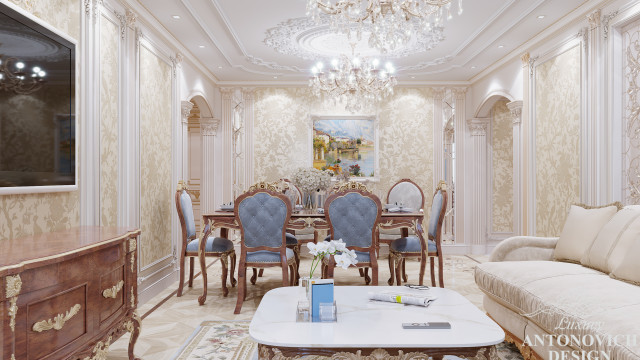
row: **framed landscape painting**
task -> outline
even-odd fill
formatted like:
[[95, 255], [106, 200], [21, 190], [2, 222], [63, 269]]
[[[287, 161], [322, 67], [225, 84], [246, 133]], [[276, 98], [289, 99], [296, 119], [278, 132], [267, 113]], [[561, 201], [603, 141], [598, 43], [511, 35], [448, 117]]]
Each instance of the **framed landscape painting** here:
[[313, 118], [312, 145], [313, 167], [323, 170], [330, 169], [337, 175], [343, 172], [348, 172], [351, 177], [371, 178], [376, 176], [377, 162], [377, 139], [375, 118], [351, 118], [347, 117], [326, 118]]

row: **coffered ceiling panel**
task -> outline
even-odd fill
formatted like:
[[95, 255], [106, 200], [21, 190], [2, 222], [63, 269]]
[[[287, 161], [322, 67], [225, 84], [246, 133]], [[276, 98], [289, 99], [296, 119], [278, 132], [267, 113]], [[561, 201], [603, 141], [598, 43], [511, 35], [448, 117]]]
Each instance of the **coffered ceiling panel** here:
[[[138, 0], [161, 23], [203, 64], [222, 82], [262, 82], [305, 83], [309, 76], [311, 67], [319, 60], [328, 60], [342, 53], [351, 54], [351, 46], [345, 36], [332, 33], [326, 24], [318, 24], [306, 17], [306, 0], [176, 0], [172, 1]], [[463, 0], [463, 13], [458, 16], [454, 10], [453, 18], [445, 23], [445, 40], [430, 50], [425, 50], [424, 36], [415, 35], [407, 45], [383, 56], [367, 46], [366, 34], [360, 43], [355, 44], [355, 53], [364, 56], [373, 56], [392, 61], [398, 70], [397, 75], [399, 82], [464, 81], [468, 80], [571, 12], [590, 0]]]

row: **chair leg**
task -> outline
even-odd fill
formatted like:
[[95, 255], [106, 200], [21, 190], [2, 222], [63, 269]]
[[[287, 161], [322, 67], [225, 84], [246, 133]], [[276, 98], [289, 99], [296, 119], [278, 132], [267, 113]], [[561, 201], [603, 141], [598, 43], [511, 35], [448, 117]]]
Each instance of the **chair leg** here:
[[239, 314], [241, 310], [246, 294], [246, 266], [243, 260], [241, 258], [238, 271], [238, 292], [236, 306], [233, 314]]
[[184, 252], [180, 257], [180, 261], [179, 280], [179, 285], [177, 293], [177, 297], [181, 297], [182, 295], [184, 282], [185, 274], [185, 259]]
[[295, 265], [296, 267], [296, 271], [295, 273], [296, 277], [295, 277], [292, 285], [298, 285], [299, 279], [298, 273], [299, 269], [300, 259], [300, 244], [296, 245], [295, 245], [293, 249], [294, 251], [294, 255], [296, 263]]
[[388, 257], [388, 261], [390, 273], [390, 277], [387, 282], [389, 286], [392, 286], [394, 282], [394, 270], [395, 266], [394, 261], [395, 255], [393, 255], [390, 253]]
[[195, 259], [192, 257], [189, 258], [190, 262], [189, 279], [188, 287], [189, 286], [190, 288], [193, 287], [194, 268]]
[[224, 254], [222, 254], [220, 260], [222, 268], [221, 281], [222, 285], [223, 297], [227, 297], [229, 291], [226, 284], [226, 281], [228, 273], [228, 255]]
[[235, 278], [235, 274], [236, 262], [236, 256], [235, 251], [231, 253], [231, 257], [230, 276], [230, 280], [232, 287], [235, 287], [237, 282]]
[[367, 267], [364, 268], [364, 272], [365, 284], [368, 285], [369, 285], [371, 281], [371, 277], [370, 279], [368, 272], [369, 274], [369, 268]]
[[438, 256], [438, 263], [439, 281], [439, 287], [444, 288], [443, 269], [443, 260], [441, 252]]
[[258, 277], [263, 277], [264, 271], [264, 270], [262, 267], [260, 270], [259, 268]]
[[358, 268], [360, 276], [360, 277], [364, 277], [365, 276], [364, 269], [362, 268]]
[[435, 273], [435, 258], [433, 257], [429, 257], [430, 266], [431, 280], [431, 284], [434, 288], [436, 286]]
[[401, 286], [402, 284], [401, 274], [402, 268], [402, 262], [406, 259], [402, 256], [401, 255], [396, 258], [395, 263], [395, 273], [397, 286]]
[[376, 261], [375, 260], [372, 264], [371, 270], [372, 274], [372, 281], [371, 285], [374, 286], [378, 286], [378, 265]]
[[253, 274], [250, 280], [250, 281], [252, 285], [255, 285], [257, 280], [258, 274], [258, 273], [256, 268], [252, 268], [252, 272]]
[[421, 255], [420, 264], [419, 284], [421, 287], [424, 283], [424, 278], [426, 263], [428, 257], [426, 253], [423, 252]]
[[402, 277], [405, 284], [408, 280], [408, 278], [406, 272], [406, 258], [404, 262], [403, 260], [402, 269]]
[[295, 264], [293, 264], [289, 266], [289, 286], [294, 286], [295, 280], [296, 279], [295, 274]]
[[203, 279], [203, 293], [198, 299], [199, 304], [202, 305], [205, 303], [207, 295], [207, 288], [208, 284], [207, 277], [207, 271], [205, 257], [202, 253], [199, 257], [200, 264], [202, 277]]
[[281, 267], [282, 269], [282, 287], [283, 285], [285, 287], [290, 286], [288, 272], [288, 267], [289, 267], [286, 263], [282, 263]]

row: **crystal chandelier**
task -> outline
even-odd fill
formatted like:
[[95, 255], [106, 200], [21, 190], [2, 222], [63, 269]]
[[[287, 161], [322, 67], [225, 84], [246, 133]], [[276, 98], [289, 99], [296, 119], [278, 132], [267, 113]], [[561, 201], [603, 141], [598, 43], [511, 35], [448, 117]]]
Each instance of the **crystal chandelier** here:
[[[354, 37], [361, 41], [363, 32], [369, 32], [369, 46], [377, 49], [383, 53], [394, 50], [404, 45], [410, 40], [413, 33], [427, 34], [429, 39], [426, 50], [431, 49], [444, 39], [444, 21], [452, 18], [451, 11], [451, 0], [308, 0], [307, 7], [307, 15], [312, 17], [316, 22], [321, 23], [321, 16], [328, 14], [330, 19], [330, 23], [333, 30], [346, 34], [350, 39]], [[462, 14], [462, 0], [458, 0], [458, 14]]]
[[40, 89], [45, 82], [46, 72], [37, 66], [34, 66], [30, 75], [25, 69], [25, 63], [14, 58], [3, 58], [0, 54], [0, 90], [8, 91], [23, 95], [30, 94]]
[[334, 103], [340, 102], [344, 105], [346, 110], [354, 113], [359, 111], [364, 107], [373, 105], [377, 101], [393, 93], [393, 87], [398, 83], [394, 75], [395, 69], [391, 63], [386, 63], [384, 68], [380, 68], [380, 61], [376, 59], [360, 58], [356, 56], [349, 58], [345, 54], [331, 61], [330, 69], [325, 70], [324, 63], [318, 62], [312, 69], [312, 75], [309, 84], [314, 94], [318, 96], [326, 94], [333, 98]]

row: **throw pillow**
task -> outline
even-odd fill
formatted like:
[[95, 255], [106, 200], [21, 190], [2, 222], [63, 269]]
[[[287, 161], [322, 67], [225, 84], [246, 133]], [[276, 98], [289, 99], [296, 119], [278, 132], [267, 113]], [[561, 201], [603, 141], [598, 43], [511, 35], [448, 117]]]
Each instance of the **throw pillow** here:
[[636, 285], [640, 285], [640, 238], [637, 237], [626, 253], [623, 259], [611, 272], [611, 277], [632, 283]]
[[608, 265], [608, 259], [611, 252], [617, 243], [622, 234], [626, 231], [631, 223], [640, 216], [640, 206], [626, 206], [615, 214], [601, 229], [593, 243], [589, 249], [581, 259], [581, 264], [588, 267], [608, 273], [612, 270]]
[[621, 235], [617, 242], [613, 247], [608, 258], [607, 262], [609, 271], [612, 271], [616, 268], [622, 263], [626, 256], [629, 252], [636, 239], [640, 238], [640, 217], [631, 223], [628, 227]]
[[564, 227], [554, 251], [554, 258], [555, 260], [579, 263], [582, 258], [592, 244], [601, 229], [616, 213], [621, 205], [618, 207], [618, 203], [596, 208], [592, 208], [582, 205], [572, 205], [564, 225]]

